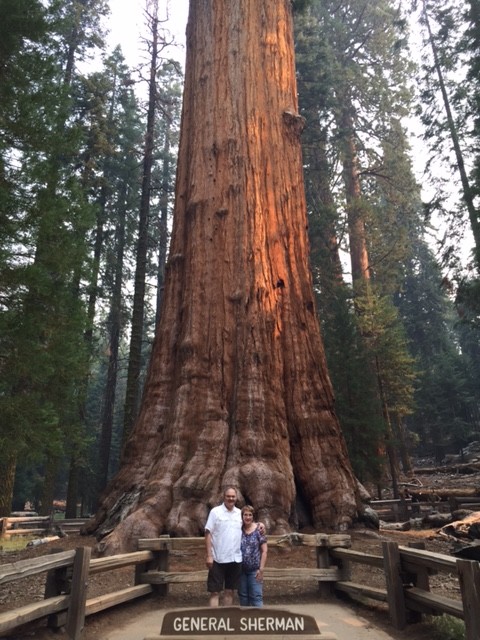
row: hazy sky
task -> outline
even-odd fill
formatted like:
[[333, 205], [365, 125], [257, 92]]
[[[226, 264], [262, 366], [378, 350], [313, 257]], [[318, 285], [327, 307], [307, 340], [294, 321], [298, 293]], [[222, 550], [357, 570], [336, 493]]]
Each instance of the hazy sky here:
[[[110, 0], [111, 15], [109, 19], [109, 27], [111, 31], [109, 41], [112, 48], [118, 44], [120, 44], [128, 65], [134, 65], [141, 56], [141, 34], [145, 32], [144, 12], [146, 0]], [[164, 27], [168, 28], [178, 42], [184, 43], [189, 0], [159, 0], [159, 18], [162, 22]], [[177, 58], [183, 62], [185, 52], [181, 49], [172, 49], [167, 55]]]

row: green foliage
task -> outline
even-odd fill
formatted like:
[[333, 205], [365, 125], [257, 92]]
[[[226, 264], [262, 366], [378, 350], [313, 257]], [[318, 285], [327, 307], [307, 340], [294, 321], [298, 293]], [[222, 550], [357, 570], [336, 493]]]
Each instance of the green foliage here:
[[444, 614], [441, 616], [431, 618], [431, 624], [433, 628], [433, 635], [431, 636], [432, 640], [465, 640], [466, 637], [465, 624], [463, 620]]
[[[409, 427], [420, 435], [422, 451], [434, 452], [440, 460], [445, 450], [457, 450], [473, 437], [478, 429], [478, 392], [475, 380], [476, 375], [472, 365], [476, 360], [476, 350], [478, 346], [478, 333], [458, 323], [453, 304], [445, 294], [441, 286], [443, 278], [440, 269], [427, 245], [421, 239], [415, 238], [415, 251], [406, 265], [406, 274], [403, 290], [398, 294], [396, 301], [410, 340], [412, 351], [417, 360], [420, 374], [415, 386], [416, 411], [408, 420]], [[460, 346], [465, 339], [465, 348]], [[473, 359], [467, 354], [470, 349]]]
[[369, 481], [379, 483], [383, 475], [384, 461], [379, 443], [382, 442], [385, 429], [376, 392], [376, 380], [372, 370], [370, 356], [358, 328], [353, 310], [351, 293], [347, 287], [337, 289], [334, 296], [328, 298], [328, 304], [325, 296], [320, 295], [320, 303], [323, 307], [322, 322], [328, 366], [336, 396], [336, 408], [345, 437], [352, 465], [357, 476], [362, 482]]
[[[353, 3], [346, 7], [324, 0], [316, 0], [296, 22], [296, 45], [300, 106], [308, 124], [303, 137], [312, 267], [317, 288], [328, 363], [336, 395], [336, 405], [355, 471], [359, 477], [379, 482], [383, 474], [383, 452], [388, 429], [385, 421], [393, 417], [400, 421], [411, 412], [415, 369], [401, 322], [393, 304], [393, 296], [402, 283], [402, 266], [408, 252], [407, 243], [408, 229], [419, 214], [410, 194], [415, 187], [407, 157], [408, 149], [399, 121], [410, 98], [405, 82], [410, 66], [405, 57], [403, 23], [389, 2]], [[344, 284], [339, 251], [345, 229], [353, 218], [362, 220], [366, 231], [371, 272], [376, 293], [371, 288], [362, 296], [360, 282], [354, 286], [355, 294]], [[361, 193], [354, 193], [345, 166], [347, 155], [345, 149], [355, 143], [361, 172]]]
[[[52, 1], [43, 15], [42, 39], [11, 55], [11, 63], [25, 72], [19, 83], [16, 75], [7, 74], [16, 90], [7, 93], [9, 100], [2, 104], [0, 119], [5, 145], [0, 150], [4, 168], [3, 196], [0, 201], [8, 206], [1, 211], [7, 222], [2, 240], [0, 279], [6, 285], [0, 317], [1, 377], [0, 401], [3, 418], [0, 440], [4, 446], [1, 454], [14, 456], [24, 465], [51, 460], [61, 460], [70, 443], [79, 442], [82, 429], [79, 411], [79, 382], [88, 374], [88, 360], [83, 337], [86, 325], [85, 302], [82, 296], [84, 279], [88, 277], [88, 233], [94, 224], [93, 209], [80, 178], [78, 160], [81, 132], [73, 116], [71, 86], [73, 75], [67, 78], [66, 67], [86, 44], [75, 39], [73, 24], [81, 31], [87, 3], [58, 6]], [[61, 47], [67, 53], [64, 57], [56, 55]], [[70, 42], [62, 39], [63, 33], [70, 34]], [[90, 2], [90, 9], [99, 2]]]

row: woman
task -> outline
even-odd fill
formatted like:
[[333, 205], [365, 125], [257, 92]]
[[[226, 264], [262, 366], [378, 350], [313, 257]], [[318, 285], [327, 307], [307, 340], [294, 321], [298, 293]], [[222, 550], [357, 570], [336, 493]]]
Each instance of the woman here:
[[267, 540], [265, 536], [261, 534], [254, 520], [254, 511], [253, 507], [247, 505], [241, 509], [242, 521], [242, 538], [241, 542], [242, 560], [242, 573], [240, 579], [240, 584], [238, 593], [241, 606], [263, 607], [263, 573], [266, 562], [267, 554]]

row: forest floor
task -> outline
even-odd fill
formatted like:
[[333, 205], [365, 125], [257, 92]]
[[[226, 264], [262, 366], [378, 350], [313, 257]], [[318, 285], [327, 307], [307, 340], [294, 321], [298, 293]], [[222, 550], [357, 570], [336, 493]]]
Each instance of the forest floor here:
[[[161, 608], [191, 607], [206, 606], [208, 601], [205, 584], [172, 584], [166, 597], [155, 596], [119, 606], [88, 617], [83, 640], [104, 640], [108, 633], [145, 613]], [[346, 532], [352, 537], [352, 548], [361, 551], [381, 555], [382, 541], [392, 540], [404, 545], [414, 541], [423, 541], [427, 550], [445, 554], [450, 554], [452, 543], [433, 529], [413, 529], [406, 531], [375, 530], [362, 528], [354, 528]], [[267, 582], [264, 587], [264, 605], [277, 604], [288, 606], [297, 603], [314, 603], [320, 601], [316, 583], [294, 582]], [[43, 599], [45, 575], [29, 578], [0, 586], [0, 613], [27, 604]], [[42, 545], [8, 553], [0, 550], [0, 564], [10, 563], [51, 553], [52, 549], [68, 550], [83, 546], [92, 546], [94, 558], [96, 541], [93, 536], [71, 535]], [[272, 567], [316, 567], [315, 549], [297, 547], [277, 548], [269, 547], [268, 565]], [[89, 598], [124, 588], [133, 584], [133, 570], [128, 568], [94, 575], [89, 579], [88, 592]], [[359, 603], [349, 602], [361, 616], [377, 627], [382, 628], [394, 638], [405, 639], [405, 632], [397, 632], [390, 626], [386, 604], [371, 601]], [[437, 473], [430, 476], [420, 475], [423, 487], [480, 488], [480, 473], [466, 475]], [[170, 570], [198, 570], [204, 568], [204, 556], [203, 549], [171, 553]], [[457, 580], [454, 576], [443, 573], [431, 576], [430, 583], [432, 591], [444, 596], [457, 599], [461, 598]], [[384, 587], [383, 571], [368, 566], [352, 563], [352, 580], [372, 586]], [[10, 636], [11, 640], [25, 640], [32, 637], [38, 640], [49, 640], [60, 636], [42, 626], [28, 625]], [[408, 626], [408, 640], [430, 640], [434, 637], [431, 622], [427, 621]]]

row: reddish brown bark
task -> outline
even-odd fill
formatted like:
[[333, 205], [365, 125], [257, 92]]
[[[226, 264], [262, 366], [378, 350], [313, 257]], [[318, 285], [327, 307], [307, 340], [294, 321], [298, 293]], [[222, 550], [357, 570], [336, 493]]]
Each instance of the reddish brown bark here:
[[174, 223], [161, 317], [155, 342], [140, 415], [127, 447], [123, 464], [90, 528], [105, 532], [115, 527], [105, 541], [108, 552], [130, 547], [136, 537], [155, 536], [163, 532], [187, 535], [202, 533], [209, 508], [218, 501], [223, 485], [237, 485], [241, 499], [252, 503], [270, 531], [287, 531], [295, 518], [296, 498], [301, 497], [315, 527], [341, 528], [348, 524], [356, 512], [356, 484], [333, 407], [333, 400], [315, 308], [307, 255], [306, 211], [299, 136], [303, 123], [297, 112], [290, 0], [245, 0], [225, 3], [219, 0], [191, 1], [187, 34], [187, 63]]

